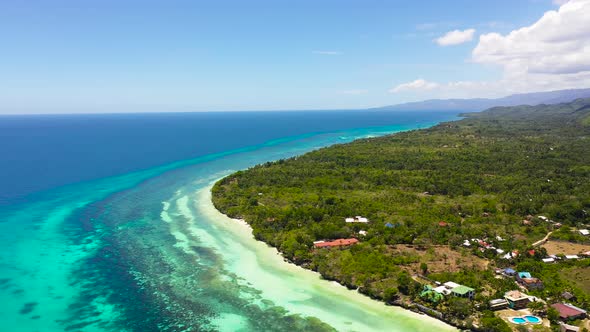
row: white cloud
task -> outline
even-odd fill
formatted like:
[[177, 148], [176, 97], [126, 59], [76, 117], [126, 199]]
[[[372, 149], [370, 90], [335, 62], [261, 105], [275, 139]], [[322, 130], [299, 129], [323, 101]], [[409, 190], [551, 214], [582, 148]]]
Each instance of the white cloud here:
[[439, 86], [438, 84], [433, 82], [429, 82], [423, 79], [417, 79], [417, 80], [410, 82], [400, 84], [393, 88], [388, 91], [391, 93], [397, 93], [406, 91], [419, 90], [417, 91], [431, 90], [436, 88]]
[[560, 6], [568, 2], [570, 0], [553, 0], [553, 2], [552, 0], [553, 4]]
[[455, 30], [448, 32], [443, 36], [436, 39], [435, 41], [438, 45], [443, 46], [458, 45], [472, 40], [476, 29], [468, 29], [463, 31], [459, 30]]
[[317, 51], [312, 51], [313, 54], [324, 55], [340, 55], [343, 53], [339, 51], [333, 51], [319, 50], [315, 50]]
[[481, 35], [479, 44], [473, 51], [472, 55], [475, 62], [496, 64], [503, 67], [506, 74], [542, 78], [565, 79], [567, 75], [571, 77], [582, 77], [586, 74], [590, 75], [590, 20], [590, 0], [571, 0], [563, 4], [558, 11], [547, 11], [542, 18], [530, 26], [515, 30], [505, 36], [495, 34]]
[[[479, 64], [495, 66], [502, 70], [502, 78], [492, 81], [428, 82], [431, 87], [428, 92], [417, 97], [438, 98], [494, 97], [516, 93], [590, 87], [590, 23], [590, 0], [570, 0], [557, 10], [548, 11], [536, 22], [531, 25], [514, 30], [507, 34], [489, 33], [481, 35], [478, 43], [472, 52], [471, 61]], [[413, 96], [420, 94], [418, 89], [410, 89], [403, 84], [390, 90], [390, 92], [413, 91]]]
[[525, 74], [572, 74], [590, 70], [590, 17], [590, 0], [572, 0], [560, 7], [558, 11], [548, 11], [535, 24], [511, 32], [505, 36], [495, 33], [481, 35], [477, 46], [472, 53], [472, 59], [476, 62], [503, 66], [505, 71], [515, 72], [519, 71]]

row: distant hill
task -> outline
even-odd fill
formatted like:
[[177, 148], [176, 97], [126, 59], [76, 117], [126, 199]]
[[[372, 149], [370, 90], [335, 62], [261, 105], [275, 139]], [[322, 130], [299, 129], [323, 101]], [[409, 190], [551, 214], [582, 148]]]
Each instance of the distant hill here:
[[378, 110], [446, 110], [471, 111], [481, 111], [492, 107], [499, 106], [537, 105], [542, 104], [554, 104], [568, 102], [580, 98], [586, 98], [590, 97], [590, 89], [571, 89], [569, 90], [562, 90], [546, 92], [541, 92], [521, 94], [516, 94], [501, 98], [493, 99], [482, 98], [464, 99], [434, 99], [417, 102], [413, 102], [387, 106], [376, 108]]

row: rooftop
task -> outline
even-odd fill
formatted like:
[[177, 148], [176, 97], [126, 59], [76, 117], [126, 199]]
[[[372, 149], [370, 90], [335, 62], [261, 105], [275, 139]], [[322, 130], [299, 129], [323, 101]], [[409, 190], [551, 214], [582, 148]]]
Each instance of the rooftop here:
[[331, 241], [322, 242], [314, 243], [314, 246], [317, 248], [327, 247], [344, 246], [355, 244], [359, 242], [358, 240], [354, 238], [349, 238], [351, 239], [338, 239]]
[[433, 290], [438, 293], [440, 293], [446, 295], [450, 294], [450, 291], [444, 286], [439, 286], [433, 289]]
[[504, 299], [492, 299], [494, 300], [490, 300], [489, 303], [491, 305], [507, 304], [506, 303], [508, 302]]
[[529, 299], [529, 296], [517, 290], [513, 290], [505, 293], [505, 298], [511, 301], [517, 301], [525, 299]]
[[566, 319], [570, 317], [573, 317], [586, 314], [586, 311], [572, 305], [561, 303], [556, 303], [551, 305], [554, 308], [559, 312], [561, 318]]
[[563, 292], [561, 295], [564, 299], [569, 300], [575, 297], [574, 296], [572, 293], [565, 291], [567, 292]]
[[529, 284], [536, 284], [541, 282], [540, 279], [536, 278], [523, 278], [521, 279], [524, 283]]
[[369, 222], [368, 218], [360, 216], [353, 217], [355, 218], [349, 217], [345, 218], [345, 222], [350, 223], [367, 223]]
[[457, 287], [462, 286], [454, 282], [450, 281], [449, 282], [445, 282], [444, 285], [445, 286], [450, 289], [453, 289]]
[[457, 294], [464, 295], [474, 291], [474, 289], [466, 286], [460, 285], [459, 286], [452, 289], [452, 292]]

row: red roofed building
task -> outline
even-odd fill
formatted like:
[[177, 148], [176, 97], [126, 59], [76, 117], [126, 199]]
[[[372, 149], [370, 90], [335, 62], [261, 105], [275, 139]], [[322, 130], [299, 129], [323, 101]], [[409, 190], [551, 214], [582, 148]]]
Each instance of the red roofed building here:
[[448, 223], [444, 221], [439, 221], [438, 225], [441, 227], [445, 227], [448, 226]]
[[529, 249], [527, 253], [531, 256], [534, 256], [535, 254], [535, 250], [533, 249], [530, 250]]
[[571, 320], [582, 319], [586, 317], [586, 311], [584, 310], [569, 304], [559, 303], [555, 303], [557, 304], [550, 305], [558, 311], [561, 319], [565, 321], [566, 320]]
[[358, 240], [354, 238], [349, 238], [351, 239], [338, 239], [331, 241], [320, 242], [314, 243], [314, 247], [317, 248], [323, 248], [336, 247], [347, 246], [355, 244], [359, 242]]

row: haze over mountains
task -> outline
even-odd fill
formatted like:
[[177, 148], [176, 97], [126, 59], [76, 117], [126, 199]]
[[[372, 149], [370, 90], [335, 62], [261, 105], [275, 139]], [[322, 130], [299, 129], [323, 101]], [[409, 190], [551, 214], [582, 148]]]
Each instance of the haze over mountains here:
[[497, 106], [537, 105], [542, 104], [553, 104], [571, 101], [580, 98], [586, 98], [590, 97], [590, 88], [586, 89], [574, 89], [532, 93], [516, 94], [505, 97], [493, 99], [484, 98], [462, 99], [432, 99], [423, 101], [398, 104], [376, 108], [378, 110], [446, 110], [469, 111], [478, 111]]

